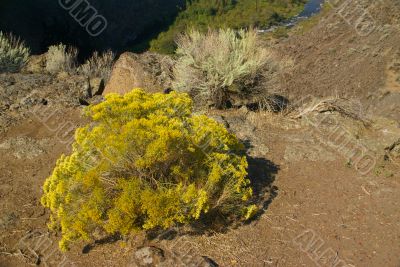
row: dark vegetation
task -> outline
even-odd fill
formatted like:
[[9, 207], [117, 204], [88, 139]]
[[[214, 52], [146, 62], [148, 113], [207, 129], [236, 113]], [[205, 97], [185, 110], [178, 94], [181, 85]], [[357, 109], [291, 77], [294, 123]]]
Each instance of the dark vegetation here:
[[189, 0], [186, 4], [184, 0], [142, 0], [138, 1], [128, 0], [92, 0], [88, 2], [107, 20], [108, 26], [104, 32], [96, 37], [90, 36], [83, 27], [72, 18], [70, 14], [59, 5], [59, 1], [49, 0], [1, 0], [0, 5], [0, 30], [13, 33], [25, 41], [35, 55], [45, 52], [49, 46], [61, 43], [79, 48], [81, 61], [87, 58], [95, 51], [101, 52], [110, 49], [117, 53], [128, 50], [138, 52], [146, 50], [150, 47], [154, 51], [166, 53], [172, 53], [175, 48], [174, 38], [189, 27], [204, 30], [209, 27], [216, 28], [221, 27], [240, 28], [254, 26], [265, 27], [276, 23], [299, 12], [306, 0]]
[[23, 39], [35, 55], [45, 52], [49, 46], [61, 43], [79, 48], [81, 61], [90, 56], [93, 51], [104, 51], [111, 49], [116, 52], [124, 51], [129, 47], [141, 43], [148, 33], [160, 31], [172, 21], [185, 4], [185, 0], [112, 0], [92, 0], [88, 1], [100, 14], [106, 18], [108, 25], [105, 31], [96, 37], [90, 36], [83, 27], [72, 18], [70, 14], [60, 6], [58, 0], [1, 0], [0, 5], [0, 30], [7, 32], [12, 32]]
[[151, 41], [151, 50], [163, 53], [173, 53], [176, 47], [174, 41], [179, 34], [193, 28], [198, 30], [205, 31], [209, 28], [231, 28], [236, 29], [252, 27], [256, 27], [265, 28], [276, 24], [283, 21], [288, 18], [300, 13], [306, 0], [190, 0], [187, 4], [187, 8], [179, 14], [175, 21], [167, 31], [161, 33], [156, 40]]

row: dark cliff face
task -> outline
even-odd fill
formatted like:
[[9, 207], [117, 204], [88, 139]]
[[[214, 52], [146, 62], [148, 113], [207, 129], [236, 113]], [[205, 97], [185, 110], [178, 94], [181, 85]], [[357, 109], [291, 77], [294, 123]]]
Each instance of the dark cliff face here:
[[48, 46], [62, 42], [79, 48], [83, 59], [95, 50], [101, 51], [109, 49], [116, 51], [127, 49], [142, 42], [151, 35], [155, 35], [171, 23], [179, 11], [184, 5], [185, 0], [64, 0], [1, 0], [0, 5], [0, 30], [13, 33], [21, 37], [31, 48], [33, 53], [41, 53], [47, 50]]

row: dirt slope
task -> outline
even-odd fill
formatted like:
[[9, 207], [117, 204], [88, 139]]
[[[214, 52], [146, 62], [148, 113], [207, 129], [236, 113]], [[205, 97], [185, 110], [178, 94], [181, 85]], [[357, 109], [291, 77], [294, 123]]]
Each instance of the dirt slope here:
[[[294, 30], [290, 37], [279, 42], [276, 48], [281, 56], [293, 60], [293, 68], [287, 70], [282, 77], [282, 92], [292, 98], [303, 97], [310, 94], [314, 96], [330, 96], [335, 95], [359, 98], [365, 105], [379, 106], [382, 101], [386, 104], [381, 106], [383, 115], [392, 111], [385, 101], [390, 102], [390, 106], [396, 102], [388, 100], [388, 98], [399, 100], [400, 74], [399, 70], [400, 54], [400, 7], [398, 1], [371, 1], [365, 0], [361, 1], [328, 1], [332, 3], [340, 2], [340, 5], [326, 4], [326, 8], [331, 9], [311, 28], [312, 23], [301, 25]], [[368, 25], [363, 31], [360, 25]], [[361, 19], [364, 24], [360, 23]]]
[[[40, 206], [41, 186], [61, 154], [69, 152], [73, 130], [84, 122], [78, 100], [84, 88], [84, 80], [74, 83], [78, 78], [61, 80], [50, 76], [14, 75], [0, 78], [1, 119], [0, 148], [0, 266], [59, 266], [134, 266], [135, 251], [142, 246], [154, 246], [162, 249], [166, 260], [162, 266], [213, 266], [201, 256], [206, 256], [221, 266], [400, 266], [400, 144], [399, 105], [398, 77], [397, 52], [399, 43], [397, 1], [383, 1], [384, 5], [370, 8], [371, 13], [382, 30], [389, 29], [385, 39], [378, 31], [362, 37], [333, 10], [303, 35], [293, 35], [277, 44], [276, 48], [282, 56], [291, 57], [295, 63], [293, 69], [282, 76], [281, 90], [296, 101], [308, 94], [316, 96], [349, 95], [360, 99], [360, 112], [370, 123], [366, 124], [335, 112], [311, 112], [303, 116], [277, 114], [250, 112], [245, 109], [220, 112], [210, 110], [209, 115], [224, 123], [248, 145], [249, 172], [263, 211], [254, 221], [246, 224], [232, 225], [204, 233], [193, 228], [173, 229], [148, 241], [142, 235], [125, 240], [114, 238], [102, 239], [93, 244], [76, 244], [71, 251], [62, 256], [57, 249], [58, 235], [47, 231], [48, 212]], [[360, 161], [357, 153], [370, 157], [371, 161]], [[225, 222], [223, 218], [216, 218], [216, 224]], [[45, 118], [39, 114], [53, 114]]]

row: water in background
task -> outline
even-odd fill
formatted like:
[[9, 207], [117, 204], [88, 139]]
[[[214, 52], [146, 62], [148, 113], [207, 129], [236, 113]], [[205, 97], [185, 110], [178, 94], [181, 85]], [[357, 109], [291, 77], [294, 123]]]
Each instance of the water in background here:
[[309, 0], [306, 4], [303, 11], [297, 16], [300, 17], [304, 17], [308, 18], [317, 13], [321, 10], [322, 4], [326, 1], [324, 0]]
[[269, 32], [274, 31], [276, 28], [281, 27], [288, 27], [288, 28], [292, 27], [297, 24], [297, 23], [314, 15], [320, 12], [323, 4], [326, 0], [310, 0], [305, 4], [304, 9], [300, 14], [284, 22], [279, 25], [270, 27], [270, 28], [259, 30], [260, 33]]

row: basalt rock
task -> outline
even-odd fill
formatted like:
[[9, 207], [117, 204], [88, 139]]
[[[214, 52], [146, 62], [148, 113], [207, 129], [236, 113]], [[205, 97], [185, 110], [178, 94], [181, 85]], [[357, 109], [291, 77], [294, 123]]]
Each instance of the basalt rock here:
[[106, 86], [104, 93], [118, 93], [123, 94], [128, 92], [135, 88], [141, 88], [149, 92], [161, 92], [166, 88], [171, 87], [172, 75], [172, 69], [175, 61], [168, 56], [152, 53], [136, 54], [127, 52], [121, 55], [115, 64], [113, 68], [110, 80]]

